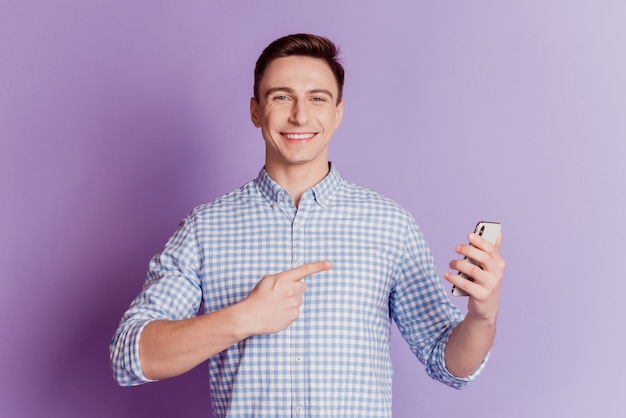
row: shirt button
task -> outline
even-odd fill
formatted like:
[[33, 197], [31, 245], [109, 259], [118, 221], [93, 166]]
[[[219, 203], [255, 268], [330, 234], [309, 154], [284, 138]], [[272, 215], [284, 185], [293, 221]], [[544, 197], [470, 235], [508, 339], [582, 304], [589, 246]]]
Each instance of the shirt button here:
[[302, 265], [302, 262], [300, 260], [296, 260], [293, 262], [293, 266], [296, 267], [298, 267]]
[[298, 414], [302, 414], [303, 412], [303, 408], [300, 406], [299, 405], [296, 409], [296, 411]]
[[302, 228], [302, 226], [301, 222], [295, 222], [294, 227], [294, 228], [298, 230]]
[[298, 356], [298, 358], [297, 356], [295, 360], [297, 363], [301, 363], [302, 361], [302, 357]]

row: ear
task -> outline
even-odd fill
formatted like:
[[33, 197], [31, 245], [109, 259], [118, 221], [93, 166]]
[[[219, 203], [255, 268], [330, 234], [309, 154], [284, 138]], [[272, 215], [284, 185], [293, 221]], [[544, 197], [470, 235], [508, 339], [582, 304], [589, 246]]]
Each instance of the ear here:
[[335, 129], [337, 129], [340, 125], [342, 120], [344, 107], [344, 102], [342, 98], [342, 101], [336, 106], [335, 123]]
[[255, 127], [259, 128], [261, 126], [259, 117], [258, 113], [259, 109], [258, 110], [259, 105], [258, 101], [253, 96], [250, 100], [250, 114], [251, 120]]

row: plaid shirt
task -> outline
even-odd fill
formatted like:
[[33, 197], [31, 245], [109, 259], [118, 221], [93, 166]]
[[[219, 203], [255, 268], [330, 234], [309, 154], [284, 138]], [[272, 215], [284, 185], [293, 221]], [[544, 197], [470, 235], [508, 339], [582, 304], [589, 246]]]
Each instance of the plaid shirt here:
[[183, 221], [163, 251], [151, 260], [145, 285], [124, 316], [111, 344], [111, 361], [116, 381], [122, 385], [135, 385], [150, 381], [142, 374], [138, 351], [139, 336], [146, 324], [155, 319], [181, 319], [195, 316], [202, 301], [206, 312], [214, 311], [243, 300], [264, 274], [280, 272], [307, 263], [326, 259], [333, 262], [333, 268], [304, 279], [307, 285], [301, 315], [291, 326], [276, 334], [250, 337], [209, 359], [212, 402], [215, 417], [287, 417], [291, 416], [368, 417], [391, 416], [392, 380], [393, 371], [390, 356], [390, 327], [392, 318], [413, 352], [432, 378], [459, 389], [478, 376], [484, 365], [468, 379], [452, 377], [445, 367], [444, 349], [452, 328], [463, 319], [462, 313], [450, 302], [437, 275], [430, 251], [412, 217], [396, 204], [376, 193], [343, 180], [332, 165], [329, 175], [320, 183], [304, 193], [296, 210], [290, 195], [262, 170], [255, 180], [209, 204], [198, 207]]

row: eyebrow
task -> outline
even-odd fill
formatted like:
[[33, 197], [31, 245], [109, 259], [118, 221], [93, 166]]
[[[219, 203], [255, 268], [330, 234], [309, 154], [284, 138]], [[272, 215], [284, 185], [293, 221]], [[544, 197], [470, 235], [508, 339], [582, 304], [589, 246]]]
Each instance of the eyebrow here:
[[[268, 90], [265, 95], [267, 97], [274, 93], [278, 91], [284, 91], [288, 93], [294, 93], [294, 89], [293, 89], [289, 87], [276, 87], [268, 89]], [[314, 89], [307, 91], [307, 94], [323, 94], [328, 95], [332, 100], [333, 96], [332, 92], [326, 89]]]

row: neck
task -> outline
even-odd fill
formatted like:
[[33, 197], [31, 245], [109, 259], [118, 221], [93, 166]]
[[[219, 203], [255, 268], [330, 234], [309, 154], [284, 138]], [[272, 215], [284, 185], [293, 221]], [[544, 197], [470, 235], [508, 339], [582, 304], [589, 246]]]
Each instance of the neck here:
[[328, 161], [323, 161], [323, 164], [312, 165], [308, 164], [283, 166], [279, 166], [270, 164], [266, 161], [266, 170], [269, 176], [288, 192], [292, 197], [295, 207], [298, 207], [302, 194], [307, 190], [313, 187], [323, 180], [329, 172], [329, 166]]

